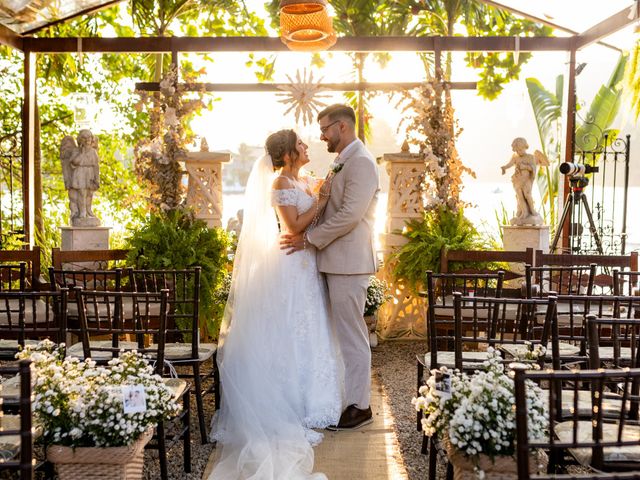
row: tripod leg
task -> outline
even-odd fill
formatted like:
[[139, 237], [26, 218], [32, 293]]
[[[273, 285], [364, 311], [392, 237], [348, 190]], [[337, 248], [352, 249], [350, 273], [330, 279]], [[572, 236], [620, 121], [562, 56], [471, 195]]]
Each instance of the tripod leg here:
[[579, 198], [579, 199], [583, 204], [589, 223], [589, 228], [592, 235], [596, 243], [598, 250], [599, 254], [604, 255], [603, 248], [593, 217], [585, 195], [582, 193]]
[[556, 228], [555, 234], [552, 243], [550, 247], [550, 252], [555, 254], [556, 247], [563, 229], [564, 224], [567, 218], [569, 211], [573, 211], [574, 199], [573, 192], [570, 192], [566, 199], [563, 211], [559, 222]]

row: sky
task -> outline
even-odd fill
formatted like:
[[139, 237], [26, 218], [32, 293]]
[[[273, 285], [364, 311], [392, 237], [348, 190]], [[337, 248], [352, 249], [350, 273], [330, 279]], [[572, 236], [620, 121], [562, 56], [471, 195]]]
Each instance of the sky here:
[[[526, 137], [532, 151], [541, 147], [524, 80], [528, 77], [538, 78], [547, 89], [554, 89], [556, 75], [567, 73], [569, 55], [564, 52], [539, 52], [523, 67], [520, 79], [507, 84], [502, 94], [494, 101], [484, 100], [473, 91], [453, 91], [453, 103], [462, 132], [457, 145], [463, 161], [477, 173], [477, 182], [501, 182], [500, 167], [511, 157], [511, 143], [514, 137]], [[193, 128], [201, 136], [206, 137], [209, 148], [236, 151], [241, 143], [260, 147], [269, 134], [281, 128], [295, 128], [310, 146], [313, 170], [322, 173], [332, 159], [320, 142], [317, 125], [304, 125], [296, 122], [293, 113], [285, 115], [287, 107], [278, 101], [283, 98], [274, 93], [225, 93], [215, 102], [213, 110], [194, 121]], [[322, 53], [327, 63], [324, 69], [318, 70], [310, 65], [311, 55], [305, 53], [285, 52], [277, 54], [275, 81], [285, 83], [299, 71], [313, 71], [314, 78], [330, 82], [345, 82], [353, 80], [353, 69], [349, 57], [342, 53]], [[371, 102], [373, 137], [369, 147], [375, 156], [399, 151], [404, 137], [403, 129], [399, 127], [402, 115], [397, 105], [398, 98], [380, 94]], [[607, 81], [617, 60], [618, 53], [597, 44], [578, 52], [578, 63], [586, 62], [586, 67], [577, 79], [576, 89], [579, 100], [587, 107], [601, 84]], [[403, 82], [424, 80], [424, 72], [420, 61], [414, 53], [397, 53], [383, 70], [370, 56], [366, 66], [366, 80], [373, 82]], [[613, 0], [604, 12], [600, 0], [580, 0], [580, 9], [574, 10], [578, 2], [571, 0], [540, 2], [557, 17], [552, 19], [558, 23], [572, 17], [574, 28], [580, 29], [594, 21], [593, 7], [600, 4], [600, 15], [616, 12], [628, 4], [628, 0]], [[235, 53], [213, 54], [214, 63], [207, 66], [207, 82], [256, 82], [253, 72], [244, 65], [248, 56]], [[473, 81], [477, 79], [475, 71], [464, 64], [464, 53], [454, 53], [453, 81]], [[621, 130], [633, 133], [635, 124], [627, 111], [622, 111], [617, 121]], [[616, 43], [630, 47], [633, 36], [629, 28], [617, 36]], [[327, 104], [344, 101], [341, 92], [327, 92], [322, 100]], [[261, 0], [248, 0], [249, 5], [258, 10]], [[540, 15], [551, 16], [546, 8], [541, 8]], [[632, 173], [633, 180], [640, 184], [640, 171], [636, 178]], [[524, 3], [513, 0], [514, 6]]]

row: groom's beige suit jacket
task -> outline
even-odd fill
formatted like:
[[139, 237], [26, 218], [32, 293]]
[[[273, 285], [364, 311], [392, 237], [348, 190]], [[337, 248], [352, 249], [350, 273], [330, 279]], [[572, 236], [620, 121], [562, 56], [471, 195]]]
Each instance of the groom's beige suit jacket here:
[[359, 139], [355, 145], [336, 159], [336, 164], [343, 164], [342, 169], [333, 176], [329, 201], [317, 226], [309, 232], [307, 238], [310, 243], [317, 247], [317, 260], [319, 271], [332, 274], [373, 274], [377, 269], [377, 264], [374, 237], [374, 226], [379, 184], [379, 176], [375, 160]]

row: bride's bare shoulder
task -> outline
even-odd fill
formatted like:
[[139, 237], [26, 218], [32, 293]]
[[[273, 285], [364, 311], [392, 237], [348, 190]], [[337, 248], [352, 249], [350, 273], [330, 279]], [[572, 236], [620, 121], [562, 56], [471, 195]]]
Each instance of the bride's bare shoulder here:
[[291, 180], [286, 177], [282, 176], [279, 176], [274, 179], [272, 186], [272, 190], [280, 190], [296, 188], [292, 185]]

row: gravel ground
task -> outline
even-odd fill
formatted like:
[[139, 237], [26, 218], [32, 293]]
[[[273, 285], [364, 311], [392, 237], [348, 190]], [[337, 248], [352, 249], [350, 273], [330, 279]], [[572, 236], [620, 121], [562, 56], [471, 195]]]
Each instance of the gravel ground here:
[[[427, 457], [420, 453], [422, 436], [415, 428], [415, 412], [411, 404], [411, 400], [415, 393], [415, 358], [417, 354], [424, 353], [426, 346], [421, 340], [411, 342], [385, 342], [374, 348], [372, 358], [373, 372], [385, 389], [395, 421], [394, 427], [399, 441], [401, 451], [410, 480], [426, 479], [427, 465]], [[191, 425], [192, 433], [192, 472], [185, 475], [182, 465], [182, 444], [176, 444], [168, 453], [169, 476], [173, 479], [201, 479], [213, 448], [211, 444], [201, 445], [195, 410], [195, 396], [191, 396], [192, 413]], [[147, 451], [145, 455], [145, 479], [160, 479], [157, 452]], [[205, 402], [205, 412], [208, 426], [214, 410], [213, 397], [208, 396]]]
[[[202, 445], [198, 423], [196, 402], [195, 397], [192, 392], [190, 400], [191, 412], [191, 473], [188, 474], [183, 471], [183, 448], [182, 441], [178, 442], [167, 452], [168, 462], [168, 473], [170, 479], [181, 479], [198, 480], [202, 479], [203, 474], [214, 446], [210, 443]], [[160, 478], [160, 470], [157, 451], [153, 450], [145, 450], [145, 465], [144, 478], [148, 480], [156, 480]], [[207, 428], [209, 428], [210, 423], [214, 410], [214, 404], [213, 395], [206, 395], [204, 405]]]

